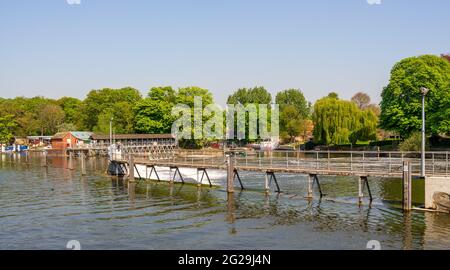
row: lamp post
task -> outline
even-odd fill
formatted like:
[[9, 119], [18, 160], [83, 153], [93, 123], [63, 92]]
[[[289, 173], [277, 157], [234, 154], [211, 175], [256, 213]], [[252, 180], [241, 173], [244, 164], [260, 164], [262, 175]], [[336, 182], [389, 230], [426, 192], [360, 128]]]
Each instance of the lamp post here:
[[426, 119], [425, 112], [425, 97], [429, 91], [430, 90], [424, 87], [421, 87], [420, 89], [422, 97], [422, 141], [421, 160], [421, 176], [424, 177], [426, 176], [425, 157], [426, 135], [426, 130], [425, 117]]

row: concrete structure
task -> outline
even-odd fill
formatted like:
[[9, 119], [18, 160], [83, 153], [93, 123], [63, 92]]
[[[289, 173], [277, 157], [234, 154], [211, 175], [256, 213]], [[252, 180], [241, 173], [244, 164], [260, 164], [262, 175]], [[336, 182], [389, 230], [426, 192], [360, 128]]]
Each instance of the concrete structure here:
[[450, 176], [434, 176], [432, 177], [426, 177], [425, 182], [425, 206], [426, 208], [435, 209], [436, 207], [433, 202], [433, 196], [435, 192], [444, 192], [450, 194]]

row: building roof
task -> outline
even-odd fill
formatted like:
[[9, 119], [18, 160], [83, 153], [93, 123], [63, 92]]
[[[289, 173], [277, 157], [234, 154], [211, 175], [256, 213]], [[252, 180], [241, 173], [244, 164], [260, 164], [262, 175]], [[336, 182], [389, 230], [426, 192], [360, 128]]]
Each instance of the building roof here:
[[27, 139], [32, 140], [36, 140], [40, 139], [49, 140], [53, 137], [51, 136], [27, 136]]
[[74, 131], [72, 132], [60, 132], [55, 134], [52, 138], [53, 139], [61, 139], [65, 137], [69, 134], [70, 134], [74, 137], [80, 140], [90, 140], [93, 134], [92, 132], [84, 132]]
[[[113, 139], [120, 140], [132, 140], [151, 139], [174, 139], [175, 137], [171, 134], [115, 134]], [[91, 136], [93, 140], [109, 140], [111, 136], [107, 135], [99, 135], [95, 134]]]

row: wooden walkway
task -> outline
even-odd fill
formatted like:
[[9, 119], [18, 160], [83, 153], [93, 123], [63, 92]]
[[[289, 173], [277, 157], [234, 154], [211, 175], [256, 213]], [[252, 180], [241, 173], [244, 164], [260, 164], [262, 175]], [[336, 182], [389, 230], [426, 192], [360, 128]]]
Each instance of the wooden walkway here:
[[[421, 164], [420, 153], [402, 152], [361, 152], [277, 151], [270, 152], [256, 151], [236, 151], [232, 152], [204, 151], [188, 151], [178, 150], [169, 158], [157, 158], [137, 156], [131, 154], [113, 157], [110, 164], [113, 168], [108, 170], [119, 173], [119, 168], [123, 175], [127, 175], [132, 182], [135, 178], [134, 173], [138, 171], [136, 165], [142, 165], [156, 174], [158, 181], [157, 167], [170, 167], [169, 181], [173, 183], [177, 172], [183, 184], [184, 182], [180, 169], [185, 168], [192, 168], [197, 169], [197, 185], [201, 186], [204, 175], [212, 185], [206, 170], [225, 170], [227, 174], [227, 183], [226, 187], [229, 194], [234, 192], [236, 178], [243, 190], [245, 188], [238, 172], [243, 171], [253, 171], [265, 173], [264, 189], [267, 194], [271, 190], [270, 186], [275, 183], [276, 191], [281, 193], [276, 174], [283, 174], [287, 173], [308, 175], [308, 191], [307, 198], [312, 199], [314, 194], [313, 190], [317, 188], [321, 198], [324, 195], [321, 188], [319, 177], [324, 175], [341, 176], [358, 176], [358, 193], [359, 203], [362, 204], [364, 198], [367, 194], [371, 204], [373, 198], [369, 184], [368, 177], [388, 178], [403, 178], [403, 209], [409, 212], [412, 208], [412, 178], [421, 176]], [[449, 177], [449, 152], [427, 152], [426, 157], [426, 176], [442, 176]], [[200, 172], [203, 176], [199, 178]]]
[[[270, 152], [253, 151], [233, 153], [233, 168], [242, 171], [250, 171], [305, 174], [345, 176], [355, 176], [376, 177], [397, 178], [403, 176], [403, 164], [406, 160], [411, 162], [412, 177], [417, 177], [421, 176], [420, 167], [420, 153], [400, 152], [348, 152], [288, 151]], [[223, 170], [227, 170], [226, 153], [220, 152], [198, 151], [175, 151], [171, 158], [159, 159], [151, 159], [134, 156], [134, 163], [149, 166], [189, 168], [201, 168]], [[428, 152], [426, 162], [426, 176], [450, 176], [449, 152]], [[114, 160], [118, 162], [128, 163], [129, 156]]]

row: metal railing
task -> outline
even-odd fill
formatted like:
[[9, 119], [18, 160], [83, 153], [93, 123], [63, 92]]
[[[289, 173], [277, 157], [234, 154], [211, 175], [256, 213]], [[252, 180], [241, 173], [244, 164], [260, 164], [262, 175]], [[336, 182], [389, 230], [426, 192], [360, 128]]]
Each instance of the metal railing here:
[[[392, 152], [370, 151], [273, 151], [269, 152], [263, 151], [234, 151], [184, 150], [174, 150], [171, 155], [156, 159], [151, 160], [146, 157], [136, 155], [135, 157], [144, 162], [150, 162], [172, 166], [210, 167], [224, 168], [225, 155], [232, 153], [234, 157], [234, 166], [239, 169], [248, 170], [276, 170], [298, 172], [328, 172], [331, 174], [346, 174], [350, 175], [361, 174], [386, 176], [393, 175], [401, 175], [404, 161], [411, 161], [412, 171], [413, 175], [420, 175], [420, 164], [421, 160], [419, 152]], [[450, 176], [450, 152], [426, 152], [426, 176]]]

